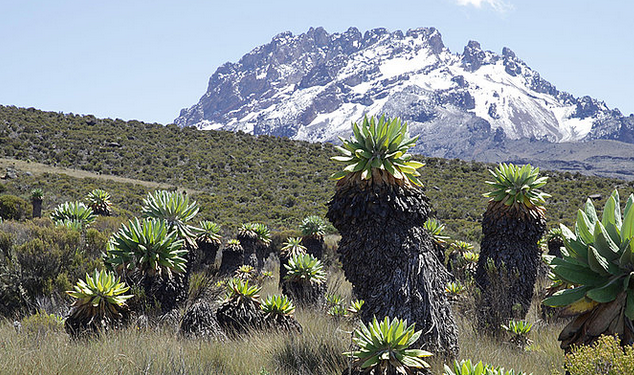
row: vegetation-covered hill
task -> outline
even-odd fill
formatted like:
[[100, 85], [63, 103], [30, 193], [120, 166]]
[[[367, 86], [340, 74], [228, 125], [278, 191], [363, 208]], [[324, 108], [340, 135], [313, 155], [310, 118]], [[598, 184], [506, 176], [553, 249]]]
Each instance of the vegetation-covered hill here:
[[[311, 214], [324, 215], [327, 202], [334, 192], [334, 183], [327, 177], [339, 168], [329, 158], [335, 154], [333, 145], [294, 141], [284, 138], [218, 131], [203, 131], [171, 125], [149, 124], [137, 121], [114, 120], [5, 106], [0, 106], [0, 156], [83, 170], [104, 175], [112, 175], [169, 184], [188, 191], [202, 206], [200, 218], [215, 220], [228, 228], [234, 228], [244, 221], [262, 221], [277, 230], [295, 228], [304, 216]], [[419, 157], [428, 164], [420, 170], [429, 196], [439, 218], [446, 223], [451, 233], [465, 239], [476, 240], [480, 235], [479, 220], [486, 207], [487, 199], [483, 197], [491, 165], [481, 163]], [[50, 210], [61, 201], [83, 198], [92, 188], [101, 187], [113, 195], [113, 204], [123, 213], [138, 214], [142, 198], [150, 187], [94, 178], [79, 178], [53, 172], [27, 174], [28, 168], [17, 172], [17, 178], [2, 181], [5, 192], [19, 195], [27, 199], [31, 188], [40, 187], [45, 191], [44, 210]], [[608, 195], [617, 186], [622, 197], [634, 192], [634, 182], [548, 171], [549, 181], [544, 190], [554, 196], [547, 200], [547, 217], [551, 226], [559, 222], [572, 223], [576, 211], [590, 194]]]

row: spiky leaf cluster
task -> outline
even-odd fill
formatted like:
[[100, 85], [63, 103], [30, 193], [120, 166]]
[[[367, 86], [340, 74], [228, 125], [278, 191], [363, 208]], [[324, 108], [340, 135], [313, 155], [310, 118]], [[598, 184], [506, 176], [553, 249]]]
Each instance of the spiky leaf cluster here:
[[525, 375], [525, 372], [516, 372], [512, 369], [506, 370], [502, 367], [495, 367], [489, 364], [486, 364], [481, 361], [472, 364], [471, 360], [463, 360], [459, 362], [455, 360], [451, 367], [444, 365], [444, 375]]
[[326, 273], [322, 263], [320, 260], [309, 254], [297, 254], [299, 255], [292, 256], [284, 267], [288, 270], [285, 279], [291, 281], [295, 281], [310, 282], [318, 284], [322, 283], [326, 281]]
[[248, 265], [241, 265], [235, 272], [235, 277], [239, 279], [245, 280], [249, 280], [250, 279], [254, 276], [255, 270], [256, 269], [252, 266]]
[[95, 270], [92, 276], [87, 273], [85, 280], [79, 280], [72, 291], [66, 291], [67, 294], [76, 299], [73, 305], [76, 315], [82, 316], [88, 320], [92, 318], [106, 318], [115, 319], [120, 317], [121, 309], [127, 299], [131, 298], [134, 296], [123, 294], [130, 289], [117, 278], [113, 272], [101, 271]]
[[231, 239], [227, 241], [227, 245], [230, 246], [240, 246], [241, 244], [239, 240], [235, 239]]
[[293, 312], [295, 311], [295, 307], [291, 300], [287, 296], [282, 294], [283, 295], [270, 295], [261, 303], [260, 307], [263, 312], [269, 317], [280, 316], [292, 316]]
[[554, 239], [561, 239], [563, 242], [564, 236], [563, 238], [563, 233], [561, 229], [562, 228], [554, 228], [550, 229], [546, 236], [546, 238], [549, 242], [550, 241]]
[[446, 284], [445, 290], [449, 295], [453, 296], [457, 296], [461, 294], [465, 289], [463, 285], [458, 281], [453, 281]]
[[289, 257], [306, 253], [306, 247], [301, 244], [302, 238], [300, 237], [288, 237], [286, 241], [281, 249], [281, 253]]
[[244, 223], [239, 230], [239, 234], [246, 237], [255, 238], [259, 241], [265, 245], [270, 244], [271, 240], [271, 234], [269, 228], [265, 224], [259, 223]]
[[143, 202], [142, 213], [143, 217], [159, 219], [166, 221], [170, 229], [175, 229], [179, 237], [184, 240], [190, 246], [195, 247], [195, 240], [196, 236], [194, 227], [186, 223], [193, 219], [199, 211], [199, 207], [196, 201], [190, 202], [188, 196], [176, 191], [172, 192], [163, 190], [158, 190], [153, 193], [149, 193]]
[[243, 304], [249, 302], [259, 304], [259, 294], [262, 288], [257, 285], [249, 285], [249, 280], [244, 280], [235, 278], [231, 278], [226, 284], [226, 301], [234, 301], [239, 304]]
[[109, 193], [101, 189], [94, 189], [85, 197], [88, 202], [88, 206], [96, 213], [102, 215], [110, 215], [110, 208], [111, 204], [110, 199], [111, 197]]
[[302, 236], [306, 237], [310, 236], [315, 237], [320, 237], [324, 235], [326, 228], [326, 224], [324, 220], [320, 217], [315, 215], [311, 215], [304, 218], [301, 223], [299, 228], [302, 234]]
[[57, 225], [65, 225], [71, 227], [84, 228], [94, 222], [96, 218], [92, 209], [81, 202], [66, 202], [59, 205], [51, 214], [51, 220]]
[[347, 310], [350, 314], [354, 315], [359, 313], [360, 312], [362, 307], [365, 303], [365, 301], [363, 300], [353, 300], [355, 301], [351, 301], [350, 305]]
[[204, 220], [200, 221], [198, 227], [194, 229], [196, 236], [196, 240], [200, 242], [213, 243], [220, 244], [221, 240], [221, 226], [217, 223], [210, 221]]
[[188, 252], [183, 247], [183, 240], [179, 239], [175, 230], [170, 230], [165, 221], [151, 218], [147, 218], [141, 221], [135, 218], [126, 225], [122, 225], [119, 231], [112, 236], [108, 246], [105, 262], [116, 268], [138, 269], [145, 273], [152, 274], [164, 274], [171, 276], [173, 272], [181, 273], [186, 271], [186, 260], [182, 257]]
[[634, 319], [634, 282], [630, 282], [634, 274], [634, 208], [634, 195], [629, 196], [622, 216], [618, 192], [616, 189], [606, 202], [601, 219], [599, 219], [592, 201], [588, 199], [583, 210], [578, 210], [574, 233], [564, 225], [561, 226], [565, 247], [561, 248], [562, 258], [551, 257], [551, 268], [556, 277], [574, 287], [560, 291], [543, 301], [550, 306], [568, 306], [567, 311], [578, 313], [590, 310], [599, 304], [610, 303], [625, 292], [625, 314], [630, 319]]
[[372, 322], [367, 326], [362, 322], [360, 328], [354, 331], [353, 340], [359, 347], [357, 351], [348, 352], [343, 354], [356, 359], [356, 363], [360, 365], [361, 369], [366, 369], [380, 374], [396, 372], [402, 374], [407, 374], [411, 373], [410, 369], [431, 367], [422, 358], [431, 356], [432, 353], [418, 349], [409, 349], [420, 337], [422, 331], [415, 331], [415, 323], [408, 326], [407, 321], [396, 318], [392, 320], [386, 317], [380, 322], [374, 317]]
[[353, 134], [350, 140], [346, 140], [340, 137], [343, 145], [335, 148], [344, 155], [332, 157], [332, 160], [345, 163], [345, 168], [330, 177], [336, 181], [349, 175], [358, 175], [363, 180], [370, 180], [375, 175], [374, 171], [380, 172], [375, 176], [381, 176], [386, 183], [388, 174], [394, 179], [420, 186], [422, 182], [417, 178], [421, 175], [416, 170], [425, 164], [412, 160], [412, 155], [406, 152], [417, 143], [418, 136], [409, 139], [406, 123], [397, 118], [391, 119], [382, 115], [378, 120], [374, 117], [369, 118], [366, 116], [361, 124], [352, 123]]
[[531, 331], [532, 327], [532, 323], [522, 320], [518, 321], [514, 320], [510, 320], [507, 325], [502, 325], [502, 328], [506, 331], [512, 334], [520, 336], [525, 336]]
[[32, 189], [31, 192], [30, 196], [32, 201], [41, 201], [43, 197], [43, 190], [40, 188], [34, 188], [36, 189]]
[[492, 201], [501, 202], [506, 206], [517, 207], [523, 206], [530, 209], [531, 208], [541, 206], [550, 195], [538, 190], [545, 185], [547, 181], [547, 177], [538, 177], [539, 173], [539, 168], [533, 168], [529, 163], [520, 167], [513, 164], [508, 164], [502, 163], [494, 170], [488, 170], [494, 176], [494, 181], [486, 181], [490, 186], [492, 190], [484, 194], [485, 197], [489, 197]]
[[474, 247], [471, 243], [459, 240], [455, 241], [450, 244], [450, 249], [454, 252], [461, 254], [463, 254], [467, 252], [468, 251], [473, 251]]
[[450, 237], [445, 235], [444, 236], [444, 232], [445, 226], [438, 221], [437, 219], [433, 218], [429, 218], [423, 223], [423, 227], [429, 232], [433, 239], [437, 244], [442, 245], [446, 244]]

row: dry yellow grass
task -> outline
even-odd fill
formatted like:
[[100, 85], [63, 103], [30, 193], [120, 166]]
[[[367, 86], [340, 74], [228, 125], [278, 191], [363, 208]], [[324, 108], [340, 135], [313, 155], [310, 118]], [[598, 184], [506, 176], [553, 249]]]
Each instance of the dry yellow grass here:
[[[105, 180], [109, 180], [122, 183], [130, 183], [156, 189], [174, 189], [174, 186], [169, 184], [128, 178], [113, 175], [99, 174], [82, 170], [62, 167], [57, 167], [45, 164], [8, 158], [0, 158], [0, 170], [4, 171], [7, 168], [12, 168], [26, 172], [29, 172], [35, 175], [40, 175], [45, 173], [62, 174], [77, 178], [92, 178]], [[198, 193], [199, 191], [187, 188], [187, 191], [191, 193]]]
[[[7, 374], [149, 374], [200, 374], [255, 375], [274, 374], [278, 375], [315, 374], [340, 375], [349, 362], [341, 353], [350, 350], [352, 323], [346, 320], [337, 320], [316, 309], [297, 310], [296, 317], [305, 329], [303, 335], [291, 335], [257, 332], [242, 338], [218, 342], [182, 338], [175, 331], [175, 327], [144, 331], [133, 328], [107, 334], [97, 339], [72, 342], [63, 331], [49, 331], [36, 335], [16, 332], [10, 322], [0, 323], [0, 374]], [[539, 375], [562, 374], [563, 355], [556, 338], [563, 324], [540, 324], [535, 307], [529, 314], [528, 321], [537, 322], [529, 336], [533, 342], [526, 351], [504, 342], [487, 337], [476, 330], [469, 314], [457, 315], [457, 321], [460, 333], [460, 359], [469, 359]], [[349, 298], [350, 286], [339, 271], [331, 274], [328, 290]], [[265, 281], [262, 296], [278, 292], [277, 277]], [[433, 374], [443, 374], [441, 358], [432, 358]]]

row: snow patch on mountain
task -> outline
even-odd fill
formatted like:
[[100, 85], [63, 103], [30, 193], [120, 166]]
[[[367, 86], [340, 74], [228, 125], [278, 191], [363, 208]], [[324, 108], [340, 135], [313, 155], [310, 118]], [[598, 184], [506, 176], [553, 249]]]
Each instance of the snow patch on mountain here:
[[363, 35], [354, 27], [343, 33], [328, 34], [323, 28], [311, 29], [306, 33], [295, 36], [287, 32], [275, 36], [270, 43], [256, 48], [237, 62], [224, 64], [211, 76], [207, 92], [195, 106], [182, 110], [175, 122], [182, 126], [195, 126], [201, 129], [241, 130], [249, 133], [279, 135], [309, 141], [337, 141], [337, 137], [350, 135], [350, 122], [362, 119], [364, 115], [386, 114], [401, 117], [409, 122], [411, 133], [422, 135], [418, 151], [445, 157], [474, 153], [504, 139], [538, 139], [553, 142], [577, 141], [594, 138], [628, 139], [630, 125], [617, 110], [610, 110], [604, 103], [588, 97], [578, 98], [558, 90], [529, 67], [508, 48], [504, 48], [501, 55], [481, 49], [480, 44], [471, 40], [461, 54], [453, 53], [444, 46], [439, 32], [433, 28], [412, 29], [406, 32], [377, 29], [366, 31]]

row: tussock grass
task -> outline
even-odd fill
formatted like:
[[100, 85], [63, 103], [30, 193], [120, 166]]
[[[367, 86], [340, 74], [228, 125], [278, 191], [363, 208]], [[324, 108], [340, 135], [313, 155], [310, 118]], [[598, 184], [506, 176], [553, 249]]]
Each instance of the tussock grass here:
[[[252, 375], [269, 374], [284, 375], [311, 374], [340, 375], [348, 366], [349, 360], [341, 354], [351, 349], [351, 332], [356, 324], [350, 320], [332, 318], [320, 309], [297, 309], [295, 315], [304, 328], [303, 335], [292, 335], [267, 332], [252, 332], [246, 335], [221, 342], [181, 338], [171, 326], [153, 330], [141, 330], [131, 327], [120, 331], [110, 332], [89, 340], [72, 341], [62, 330], [43, 327], [47, 332], [36, 330], [37, 334], [29, 334], [25, 328], [18, 334], [10, 321], [0, 322], [0, 373], [13, 374], [164, 374], [203, 374]], [[565, 322], [546, 324], [538, 318], [537, 297], [527, 319], [535, 324], [529, 336], [532, 342], [525, 351], [501, 339], [489, 337], [474, 329], [472, 309], [461, 309], [456, 315], [460, 336], [460, 359], [481, 360], [494, 365], [538, 375], [563, 374], [563, 353], [558, 346], [557, 336]], [[350, 285], [339, 271], [330, 273], [328, 291], [350, 299], [351, 293]], [[277, 285], [278, 280], [275, 276], [264, 283], [262, 296], [279, 292]], [[429, 358], [433, 374], [443, 374], [443, 358]]]

